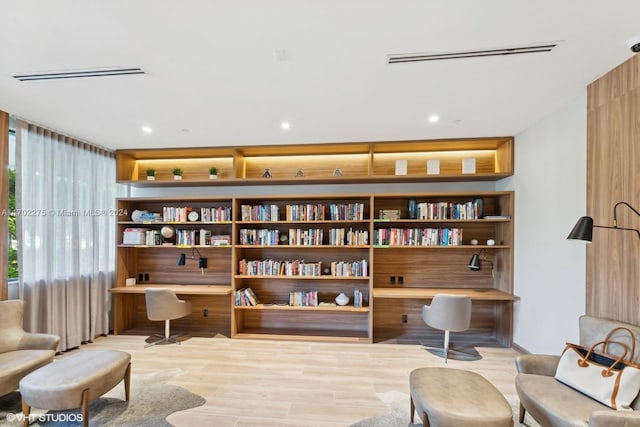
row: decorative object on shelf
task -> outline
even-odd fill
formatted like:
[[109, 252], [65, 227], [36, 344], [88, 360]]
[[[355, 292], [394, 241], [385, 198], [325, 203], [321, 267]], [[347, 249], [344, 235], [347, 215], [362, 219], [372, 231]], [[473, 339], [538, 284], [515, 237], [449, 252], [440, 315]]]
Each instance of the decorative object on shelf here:
[[[208, 265], [208, 259], [202, 255], [196, 247], [192, 246], [191, 249], [191, 259], [195, 259], [195, 253], [199, 255], [198, 266], [201, 270], [201, 274], [204, 275], [204, 269], [206, 269]], [[176, 264], [178, 266], [184, 266], [186, 263], [186, 253], [181, 253], [177, 259]]]
[[465, 158], [463, 159], [462, 160], [462, 174], [475, 174], [476, 172], [476, 159], [474, 158]]
[[173, 170], [173, 174], [174, 180], [180, 180], [182, 179], [182, 175], [183, 173], [182, 169], [178, 168], [174, 168]]
[[163, 238], [163, 244], [171, 244], [175, 243], [171, 240], [175, 237], [175, 231], [174, 227], [170, 226], [163, 226], [160, 231], [161, 234]]
[[348, 304], [349, 302], [349, 298], [346, 294], [342, 293], [340, 293], [335, 299], [336, 303], [341, 306], [344, 306]]
[[218, 169], [217, 167], [210, 167], [209, 170], [209, 179], [217, 179], [219, 170]]
[[479, 271], [481, 268], [481, 264], [483, 261], [489, 263], [491, 266], [491, 270], [492, 276], [494, 275], [493, 262], [487, 258], [486, 253], [486, 249], [482, 248], [478, 253], [473, 254], [469, 262], [469, 269], [472, 271]]
[[297, 177], [295, 178], [304, 177], [304, 172], [302, 168], [298, 168], [298, 169], [295, 176]]
[[431, 160], [427, 160], [427, 175], [439, 175], [440, 173], [440, 161], [436, 159], [429, 159]]
[[281, 235], [279, 239], [280, 245], [288, 245], [289, 241], [288, 240], [288, 236], [286, 235]]
[[471, 239], [470, 242], [471, 245], [478, 245], [478, 243], [479, 243], [477, 239]]
[[197, 211], [195, 210], [193, 210], [189, 212], [187, 216], [188, 221], [193, 222], [198, 221], [199, 219], [199, 215]]
[[343, 175], [343, 173], [341, 169], [340, 168], [336, 168], [333, 173], [333, 176], [338, 177], [344, 176]]
[[146, 174], [147, 180], [155, 180], [155, 169], [151, 169], [151, 168], [146, 170]]
[[408, 218], [411, 219], [417, 219], [418, 213], [418, 207], [416, 199], [410, 198], [407, 203], [408, 203]]
[[140, 222], [141, 220], [142, 215], [149, 211], [141, 210], [134, 210], [131, 215], [131, 220], [134, 222]]
[[125, 283], [125, 285], [128, 287], [137, 285], [136, 284], [136, 278], [126, 278]]
[[626, 202], [622, 201], [616, 203], [613, 208], [613, 226], [593, 225], [593, 218], [589, 216], [585, 216], [581, 217], [571, 231], [567, 238], [570, 240], [579, 240], [591, 242], [592, 238], [593, 228], [601, 228], [631, 231], [635, 231], [640, 239], [640, 230], [632, 228], [618, 227], [617, 222], [617, 210], [618, 206], [623, 205], [632, 210], [636, 215], [640, 216], [640, 212]]
[[405, 159], [401, 160], [396, 160], [395, 163], [395, 175], [400, 176], [407, 175], [407, 171], [408, 161]]
[[489, 246], [494, 246], [495, 244], [495, 240], [491, 239], [488, 239], [486, 243]]
[[262, 178], [272, 178], [272, 175], [269, 169], [270, 168], [266, 168], [262, 175]]

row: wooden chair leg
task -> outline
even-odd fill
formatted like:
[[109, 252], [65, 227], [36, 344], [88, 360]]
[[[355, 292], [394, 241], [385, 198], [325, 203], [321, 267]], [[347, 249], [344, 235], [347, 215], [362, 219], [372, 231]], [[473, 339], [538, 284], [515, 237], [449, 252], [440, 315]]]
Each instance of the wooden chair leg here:
[[125, 400], [128, 402], [130, 399], [130, 385], [131, 367], [131, 363], [129, 363], [126, 370], [124, 378], [125, 396]]
[[526, 411], [522, 403], [520, 403], [519, 408], [519, 423], [523, 423], [524, 421]]
[[410, 395], [410, 420], [411, 424], [413, 424], [414, 418], [415, 406], [412, 395]]
[[83, 427], [88, 427], [89, 425], [89, 389], [85, 389], [82, 393], [81, 402], [81, 408], [83, 420]]
[[30, 407], [31, 406], [27, 404], [23, 398], [21, 401], [22, 407], [23, 417], [23, 427], [28, 427], [29, 423]]
[[426, 412], [423, 412], [422, 420], [423, 424], [423, 427], [428, 427], [430, 426], [428, 416]]

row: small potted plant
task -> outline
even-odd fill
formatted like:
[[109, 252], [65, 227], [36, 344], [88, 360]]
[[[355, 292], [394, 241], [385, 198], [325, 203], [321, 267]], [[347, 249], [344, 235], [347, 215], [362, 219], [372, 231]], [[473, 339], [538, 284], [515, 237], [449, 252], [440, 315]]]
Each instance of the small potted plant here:
[[146, 170], [146, 174], [147, 180], [155, 180], [155, 169], [152, 169], [150, 168]]
[[209, 170], [209, 179], [217, 179], [218, 173], [218, 168], [216, 167], [210, 167]]
[[183, 173], [182, 169], [178, 168], [174, 168], [173, 171], [174, 180], [180, 180], [182, 179], [182, 175]]

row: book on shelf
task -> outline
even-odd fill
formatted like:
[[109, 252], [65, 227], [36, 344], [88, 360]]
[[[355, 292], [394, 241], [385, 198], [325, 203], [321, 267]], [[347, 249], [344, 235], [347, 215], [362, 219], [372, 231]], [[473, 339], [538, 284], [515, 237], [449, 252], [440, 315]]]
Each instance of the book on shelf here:
[[251, 288], [243, 288], [235, 291], [235, 306], [255, 306], [261, 303]]
[[485, 215], [481, 218], [486, 219], [511, 219], [511, 215]]

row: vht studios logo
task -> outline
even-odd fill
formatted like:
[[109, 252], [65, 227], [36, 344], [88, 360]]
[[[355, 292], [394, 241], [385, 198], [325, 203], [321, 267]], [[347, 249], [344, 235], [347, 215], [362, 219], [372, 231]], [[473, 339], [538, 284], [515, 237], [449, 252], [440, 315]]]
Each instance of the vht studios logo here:
[[6, 417], [6, 421], [10, 423], [17, 423], [22, 424], [27, 417], [29, 423], [37, 422], [41, 424], [46, 423], [83, 423], [83, 415], [80, 413], [55, 413], [33, 414], [26, 416], [20, 412], [18, 413], [7, 413]]

